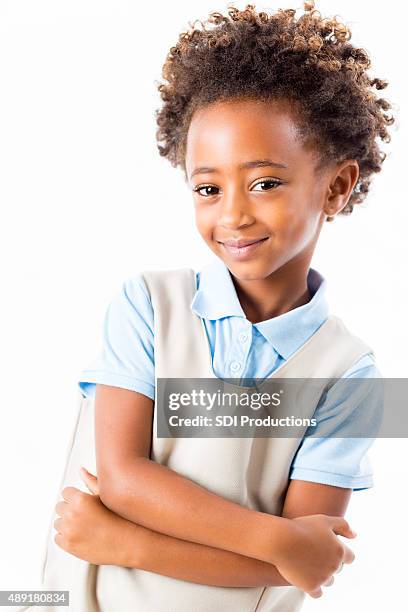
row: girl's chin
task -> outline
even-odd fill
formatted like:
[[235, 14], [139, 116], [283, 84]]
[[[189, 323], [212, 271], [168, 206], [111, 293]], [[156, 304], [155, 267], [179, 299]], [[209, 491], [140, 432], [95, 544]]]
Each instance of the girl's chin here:
[[235, 277], [241, 280], [256, 280], [266, 278], [269, 274], [270, 263], [261, 260], [245, 261], [246, 262], [227, 261], [226, 258], [223, 258], [224, 263]]

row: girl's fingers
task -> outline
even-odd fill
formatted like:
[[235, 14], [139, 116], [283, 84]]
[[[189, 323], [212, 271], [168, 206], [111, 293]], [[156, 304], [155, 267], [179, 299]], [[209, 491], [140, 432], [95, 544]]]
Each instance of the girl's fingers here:
[[59, 518], [55, 520], [53, 526], [54, 524], [54, 527], [59, 533], [59, 529], [62, 522], [62, 518]]
[[97, 482], [97, 478], [93, 475], [88, 472], [85, 468], [81, 467], [80, 472], [80, 474], [90, 492], [96, 496], [99, 492], [98, 484]]
[[94, 495], [97, 493], [95, 489], [91, 486], [89, 484], [85, 483], [90, 493]]
[[330, 517], [331, 526], [335, 534], [343, 536], [349, 538], [353, 538], [357, 535], [351, 528], [348, 522], [344, 518], [340, 517]]
[[344, 547], [344, 552], [343, 563], [347, 563], [349, 564], [353, 562], [355, 558], [355, 555], [353, 551], [345, 545], [343, 545]]
[[60, 501], [56, 504], [55, 509], [56, 513], [61, 516], [63, 515], [68, 506], [68, 503], [64, 501]]
[[86, 468], [82, 467], [80, 468], [80, 472], [83, 476], [88, 478], [92, 480], [97, 480], [95, 476], [89, 472]]
[[321, 588], [319, 586], [319, 588], [313, 591], [309, 592], [309, 595], [314, 598], [318, 598], [322, 596], [323, 594], [323, 592]]

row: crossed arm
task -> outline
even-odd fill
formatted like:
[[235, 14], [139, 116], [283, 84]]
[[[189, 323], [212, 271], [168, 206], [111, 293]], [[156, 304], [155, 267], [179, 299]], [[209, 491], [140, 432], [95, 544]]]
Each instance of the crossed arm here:
[[[179, 579], [218, 586], [282, 586], [290, 584], [278, 571], [272, 555], [282, 518], [248, 509], [216, 495], [164, 466], [150, 460], [153, 413], [153, 400], [141, 394], [105, 385], [97, 385], [95, 404], [95, 434], [97, 467], [100, 497], [105, 506], [122, 517], [137, 525], [132, 542], [132, 531], [127, 540], [129, 547], [137, 549], [142, 541], [143, 549], [138, 559], [142, 561], [143, 569]], [[282, 516], [287, 519], [314, 514], [324, 514], [343, 517], [352, 491], [346, 489], [297, 480], [292, 480], [288, 488]]]

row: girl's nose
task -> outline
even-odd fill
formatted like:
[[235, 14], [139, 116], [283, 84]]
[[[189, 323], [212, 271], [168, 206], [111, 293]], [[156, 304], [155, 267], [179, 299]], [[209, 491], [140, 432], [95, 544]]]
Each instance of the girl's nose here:
[[237, 227], [249, 222], [252, 217], [249, 212], [249, 207], [248, 202], [244, 195], [236, 190], [234, 190], [229, 193], [224, 193], [224, 194], [220, 203], [219, 214], [219, 224], [225, 227]]

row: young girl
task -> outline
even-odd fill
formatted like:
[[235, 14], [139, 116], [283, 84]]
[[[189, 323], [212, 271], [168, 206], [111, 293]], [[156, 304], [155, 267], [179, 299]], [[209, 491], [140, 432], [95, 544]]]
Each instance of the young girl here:
[[[350, 30], [336, 19], [324, 19], [310, 2], [304, 2], [304, 13], [297, 17], [294, 10], [281, 10], [269, 15], [248, 4], [243, 11], [229, 6], [226, 14], [212, 13], [208, 21], [181, 34], [166, 60], [159, 90], [164, 104], [157, 114], [159, 152], [174, 165], [181, 167], [193, 196], [198, 230], [216, 257], [198, 273], [190, 269], [143, 271], [127, 279], [106, 310], [103, 351], [94, 364], [82, 372], [79, 418], [73, 435], [67, 463], [43, 567], [43, 588], [68, 590], [74, 612], [116, 611], [177, 612], [232, 610], [266, 612], [299, 611], [306, 593], [318, 598], [344, 564], [353, 562], [353, 552], [336, 536], [355, 537], [344, 517], [352, 491], [373, 486], [367, 455], [381, 408], [377, 393], [369, 392], [348, 397], [352, 410], [345, 411], [341, 389], [334, 379], [379, 377], [372, 349], [330, 312], [325, 296], [326, 281], [310, 264], [323, 223], [351, 212], [367, 195], [372, 174], [380, 171], [384, 156], [375, 139], [389, 140], [390, 104], [374, 93], [388, 84], [367, 74], [370, 61], [365, 51], [350, 44]], [[309, 410], [318, 422], [314, 436], [293, 438], [160, 438], [157, 429], [157, 382], [159, 378], [238, 378], [237, 390], [249, 379], [317, 378], [326, 382]], [[361, 415], [374, 426], [367, 439], [345, 437], [351, 422], [358, 422]], [[80, 491], [80, 467], [81, 475], [91, 493]]]

